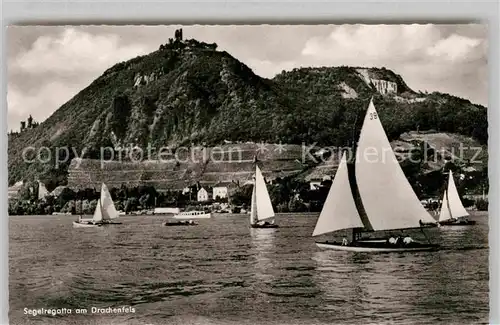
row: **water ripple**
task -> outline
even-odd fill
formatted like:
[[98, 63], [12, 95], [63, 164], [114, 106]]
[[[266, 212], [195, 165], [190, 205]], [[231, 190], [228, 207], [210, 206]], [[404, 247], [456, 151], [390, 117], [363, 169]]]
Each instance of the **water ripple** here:
[[[477, 217], [478, 226], [459, 229], [435, 229], [428, 232], [432, 240], [442, 244], [440, 251], [402, 254], [365, 254], [318, 250], [310, 236], [318, 215], [304, 215], [297, 216], [278, 215], [280, 228], [273, 230], [249, 229], [246, 216], [228, 216], [200, 222], [200, 226], [182, 229], [160, 226], [165, 219], [157, 216], [140, 218], [123, 217], [123, 225], [101, 229], [73, 230], [70, 218], [55, 217], [35, 218], [10, 218], [10, 318], [12, 324], [144, 325], [149, 324], [258, 325], [395, 324], [488, 324], [488, 230], [486, 217]], [[23, 307], [54, 307], [79, 308], [83, 306], [109, 307], [125, 305], [135, 306], [137, 313], [118, 315], [68, 316], [35, 318], [23, 316]]]

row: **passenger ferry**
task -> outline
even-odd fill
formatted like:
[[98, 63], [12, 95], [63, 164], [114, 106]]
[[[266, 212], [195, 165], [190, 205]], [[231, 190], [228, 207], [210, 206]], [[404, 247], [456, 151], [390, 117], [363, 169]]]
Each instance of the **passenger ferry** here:
[[200, 211], [184, 211], [186, 212], [181, 212], [173, 216], [174, 219], [206, 219], [211, 218], [211, 214], [210, 212]]

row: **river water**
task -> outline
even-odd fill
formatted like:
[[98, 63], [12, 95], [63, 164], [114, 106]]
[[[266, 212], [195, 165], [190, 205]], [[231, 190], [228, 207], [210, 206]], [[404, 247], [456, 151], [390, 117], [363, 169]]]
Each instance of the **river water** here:
[[[478, 221], [477, 226], [429, 229], [429, 237], [443, 246], [436, 252], [375, 254], [323, 251], [317, 248], [311, 235], [318, 214], [277, 215], [278, 229], [249, 229], [246, 215], [217, 215], [192, 227], [161, 227], [164, 216], [122, 217], [123, 224], [108, 227], [72, 229], [72, 216], [14, 216], [9, 218], [10, 244], [10, 324], [90, 324], [94, 325], [199, 324], [267, 325], [274, 324], [487, 324], [489, 311], [488, 264], [488, 218], [486, 213], [475, 213], [472, 218]], [[58, 308], [61, 315], [26, 315], [29, 310]], [[103, 309], [107, 307], [123, 307], [114, 311], [92, 312], [92, 307]]]

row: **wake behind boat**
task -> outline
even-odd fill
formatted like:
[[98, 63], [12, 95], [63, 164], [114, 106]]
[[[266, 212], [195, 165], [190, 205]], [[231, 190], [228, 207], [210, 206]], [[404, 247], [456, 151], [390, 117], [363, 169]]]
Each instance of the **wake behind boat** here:
[[82, 228], [99, 227], [105, 225], [118, 224], [122, 224], [118, 222], [113, 222], [113, 220], [118, 218], [119, 214], [115, 207], [109, 191], [106, 185], [103, 183], [101, 187], [101, 196], [98, 200], [96, 208], [94, 212], [93, 218], [85, 219], [79, 216], [78, 221], [73, 221], [73, 228]]
[[[404, 174], [394, 154], [371, 99], [362, 127], [357, 149], [355, 164], [349, 166], [344, 152], [326, 200], [312, 235], [317, 236], [342, 230], [352, 229], [352, 238], [350, 242], [345, 238], [340, 242], [316, 242], [317, 246], [321, 248], [358, 252], [392, 252], [436, 250], [440, 245], [416, 242], [410, 236], [398, 237], [391, 236], [383, 239], [372, 239], [362, 238], [363, 232], [386, 231], [401, 231], [407, 229], [420, 229], [437, 224], [434, 219], [421, 204]], [[365, 156], [367, 151], [371, 153], [369, 157]]]
[[454, 180], [453, 175], [451, 169], [449, 172], [448, 188], [444, 191], [439, 219], [439, 226], [460, 226], [475, 225], [476, 222], [467, 218], [469, 214], [464, 207], [460, 199]]
[[250, 218], [250, 226], [253, 228], [278, 228], [278, 224], [275, 224], [275, 215], [265, 181], [260, 169], [256, 164], [255, 178], [252, 196]]

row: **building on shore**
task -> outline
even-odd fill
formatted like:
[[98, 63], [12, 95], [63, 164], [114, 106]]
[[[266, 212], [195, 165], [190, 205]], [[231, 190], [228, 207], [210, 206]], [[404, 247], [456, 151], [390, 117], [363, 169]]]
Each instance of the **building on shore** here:
[[218, 199], [223, 199], [228, 198], [228, 187], [218, 183], [213, 188], [213, 198], [215, 199], [220, 198]]
[[8, 188], [8, 199], [15, 199], [19, 197], [19, 191], [23, 188], [24, 184], [24, 182], [22, 181], [18, 181], [13, 185], [9, 187]]
[[207, 190], [205, 188], [201, 187], [198, 191], [197, 196], [197, 201], [200, 202], [205, 202], [209, 200], [209, 194]]

